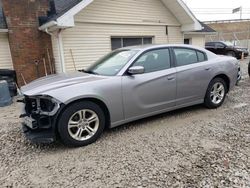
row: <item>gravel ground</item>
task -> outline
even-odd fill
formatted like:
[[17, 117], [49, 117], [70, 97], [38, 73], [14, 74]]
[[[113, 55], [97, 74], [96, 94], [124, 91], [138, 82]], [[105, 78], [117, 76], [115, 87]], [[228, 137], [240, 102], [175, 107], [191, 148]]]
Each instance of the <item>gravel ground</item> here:
[[0, 108], [0, 187], [127, 187], [250, 187], [250, 81], [247, 75], [247, 59], [242, 64], [244, 75], [243, 81], [228, 96], [223, 106], [215, 110], [209, 110], [200, 105], [160, 115], [125, 125], [118, 128], [106, 131], [101, 138], [95, 143], [86, 147], [74, 149], [65, 147], [59, 143], [48, 145], [35, 145], [26, 140], [21, 132], [18, 108], [18, 104], [14, 103], [11, 107]]

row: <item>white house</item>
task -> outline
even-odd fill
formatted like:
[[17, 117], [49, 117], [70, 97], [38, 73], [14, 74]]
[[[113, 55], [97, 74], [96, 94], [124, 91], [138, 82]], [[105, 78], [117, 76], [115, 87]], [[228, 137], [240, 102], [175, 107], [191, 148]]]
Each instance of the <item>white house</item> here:
[[5, 20], [3, 13], [1, 2], [0, 0], [0, 69], [13, 69], [13, 65], [12, 60], [9, 43], [8, 32], [7, 26]]
[[52, 12], [45, 22], [41, 25], [39, 29], [51, 35], [53, 49], [57, 72], [64, 72], [76, 69], [82, 69], [88, 66], [107, 53], [114, 49], [131, 45], [152, 44], [184, 43], [184, 39], [193, 45], [204, 46], [206, 33], [202, 33], [203, 27], [199, 21], [195, 17], [186, 5], [180, 0], [74, 0], [70, 1], [62, 0], [54, 0], [53, 8]]

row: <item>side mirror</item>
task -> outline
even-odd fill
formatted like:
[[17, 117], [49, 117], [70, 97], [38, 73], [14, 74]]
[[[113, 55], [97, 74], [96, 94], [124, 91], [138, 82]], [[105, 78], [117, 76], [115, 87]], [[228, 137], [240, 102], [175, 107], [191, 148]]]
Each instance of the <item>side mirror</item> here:
[[139, 74], [143, 74], [145, 70], [143, 66], [134, 66], [130, 68], [129, 67], [128, 73], [132, 75]]

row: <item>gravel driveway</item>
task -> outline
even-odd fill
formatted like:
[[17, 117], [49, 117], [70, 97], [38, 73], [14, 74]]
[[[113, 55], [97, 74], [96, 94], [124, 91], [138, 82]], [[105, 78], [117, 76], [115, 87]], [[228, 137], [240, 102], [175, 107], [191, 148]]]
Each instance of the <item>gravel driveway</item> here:
[[9, 107], [0, 109], [0, 185], [4, 187], [151, 187], [250, 187], [250, 80], [247, 75], [247, 59], [242, 64], [244, 75], [243, 81], [230, 93], [222, 107], [216, 110], [209, 110], [200, 105], [164, 114], [125, 125], [115, 129], [106, 131], [102, 137], [95, 143], [86, 147], [74, 149], [65, 147], [59, 143], [48, 145], [33, 145], [24, 138], [21, 132], [18, 108], [16, 103]]

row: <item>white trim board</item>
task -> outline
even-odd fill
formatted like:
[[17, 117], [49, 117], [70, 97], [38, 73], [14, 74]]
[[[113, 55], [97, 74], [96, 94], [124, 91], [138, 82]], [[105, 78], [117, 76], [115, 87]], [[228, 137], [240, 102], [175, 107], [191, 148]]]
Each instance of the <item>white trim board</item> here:
[[[191, 11], [182, 0], [161, 0], [164, 4], [173, 14], [182, 25], [181, 30], [184, 31], [195, 31], [203, 29], [201, 25], [197, 19], [195, 17]], [[74, 27], [75, 23], [74, 16], [85, 8], [95, 0], [82, 0], [82, 1], [69, 10], [61, 16], [55, 20], [49, 22], [39, 27], [39, 30], [43, 30], [44, 31], [54, 27], [58, 28], [67, 28]], [[183, 20], [183, 16], [185, 16], [186, 20], [189, 20], [186, 24]], [[180, 14], [180, 12], [184, 12], [186, 14]]]

